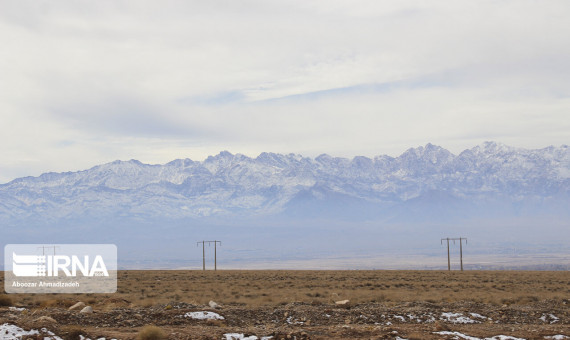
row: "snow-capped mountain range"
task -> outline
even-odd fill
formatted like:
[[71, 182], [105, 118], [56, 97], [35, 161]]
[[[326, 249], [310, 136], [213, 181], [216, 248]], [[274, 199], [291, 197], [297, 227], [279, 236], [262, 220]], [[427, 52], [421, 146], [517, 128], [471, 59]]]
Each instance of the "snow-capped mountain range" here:
[[0, 222], [10, 226], [32, 221], [46, 223], [69, 219], [110, 218], [159, 219], [260, 217], [267, 216], [321, 217], [329, 215], [349, 218], [389, 220], [398, 216], [415, 216], [422, 219], [431, 214], [441, 214], [439, 207], [454, 215], [468, 209], [467, 217], [492, 207], [503, 213], [522, 214], [537, 208], [541, 214], [567, 214], [570, 201], [570, 148], [566, 145], [535, 150], [516, 148], [493, 142], [487, 142], [456, 155], [441, 147], [430, 144], [408, 150], [398, 157], [381, 156], [373, 157], [336, 158], [325, 154], [312, 158], [291, 154], [263, 153], [254, 158], [224, 151], [203, 161], [178, 159], [163, 165], [148, 165], [135, 160], [113, 162], [77, 172], [47, 173], [37, 177], [19, 178], [0, 186]]

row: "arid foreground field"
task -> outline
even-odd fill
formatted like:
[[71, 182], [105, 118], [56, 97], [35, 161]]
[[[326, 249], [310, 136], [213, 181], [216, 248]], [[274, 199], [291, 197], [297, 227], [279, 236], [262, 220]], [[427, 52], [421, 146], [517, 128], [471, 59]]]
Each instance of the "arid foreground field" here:
[[[455, 272], [427, 271], [145, 271], [124, 271], [119, 273], [118, 292], [113, 294], [55, 295], [0, 295], [0, 339], [10, 339], [20, 334], [25, 338], [42, 338], [52, 332], [51, 338], [80, 339], [80, 335], [93, 339], [251, 339], [323, 339], [570, 339], [570, 272], [521, 272], [477, 271]], [[79, 309], [69, 310], [77, 301], [93, 308], [93, 313], [81, 313]], [[39, 330], [41, 335], [23, 335], [33, 329]], [[144, 327], [152, 324], [159, 328]]]

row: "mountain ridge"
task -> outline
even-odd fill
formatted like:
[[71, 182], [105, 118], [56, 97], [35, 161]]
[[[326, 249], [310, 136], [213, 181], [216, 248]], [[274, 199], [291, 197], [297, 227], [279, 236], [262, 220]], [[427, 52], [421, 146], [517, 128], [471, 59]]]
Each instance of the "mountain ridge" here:
[[[145, 164], [137, 160], [111, 162], [76, 172], [46, 173], [36, 177], [25, 177], [0, 185], [0, 229], [4, 243], [55, 244], [116, 244], [121, 265], [131, 268], [176, 268], [188, 265], [201, 269], [202, 253], [195, 245], [198, 240], [222, 240], [224, 245], [218, 249], [220, 258], [237, 267], [251, 263], [262, 263], [270, 269], [274, 263], [302, 259], [350, 258], [355, 260], [370, 257], [389, 259], [411, 253], [423, 256], [442, 256], [445, 252], [440, 243], [442, 237], [468, 237], [470, 242], [464, 254], [497, 254], [499, 259], [508, 249], [521, 249], [543, 260], [546, 252], [549, 264], [565, 265], [570, 229], [570, 149], [566, 146], [529, 150], [488, 141], [456, 155], [441, 147], [431, 144], [407, 150], [397, 157], [388, 156], [341, 158], [323, 154], [312, 158], [294, 154], [262, 153], [253, 158], [224, 151], [200, 161], [177, 159], [164, 164]], [[377, 263], [375, 269], [387, 264]]]
[[311, 201], [320, 206], [324, 215], [343, 206], [335, 200], [351, 202], [356, 208], [359, 202], [373, 210], [399, 205], [426, 197], [451, 197], [477, 205], [501, 201], [513, 204], [533, 202], [541, 204], [570, 197], [570, 149], [565, 145], [533, 150], [511, 147], [497, 142], [486, 142], [456, 155], [441, 147], [429, 143], [416, 148], [410, 148], [397, 157], [383, 155], [370, 158], [358, 155], [350, 159], [322, 154], [314, 158], [293, 154], [262, 153], [254, 158], [223, 151], [202, 161], [187, 159], [177, 159], [164, 164], [146, 164], [136, 160], [110, 162], [77, 172], [46, 173], [36, 177], [25, 177], [0, 185], [0, 221], [22, 221], [35, 217], [46, 220], [56, 220], [96, 215], [176, 219], [215, 216], [261, 216], [287, 213], [293, 205], [299, 208]]

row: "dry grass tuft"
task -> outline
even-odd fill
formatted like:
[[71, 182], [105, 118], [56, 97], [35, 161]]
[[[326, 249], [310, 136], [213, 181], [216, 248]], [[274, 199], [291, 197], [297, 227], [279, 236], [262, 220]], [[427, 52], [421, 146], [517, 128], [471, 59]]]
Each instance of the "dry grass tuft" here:
[[148, 326], [144, 326], [138, 333], [137, 336], [137, 340], [163, 340], [167, 338], [165, 332], [160, 328], [156, 326], [150, 325], [146, 325]]
[[13, 304], [12, 300], [9, 296], [5, 295], [0, 295], [0, 306], [12, 306]]
[[66, 299], [62, 298], [51, 298], [53, 299], [48, 299], [42, 300], [38, 305], [42, 308], [49, 308], [56, 307], [67, 308], [71, 306], [75, 303], [71, 300]]
[[440, 321], [436, 321], [434, 326], [436, 332], [437, 331], [449, 331], [449, 327], [447, 325]]
[[206, 325], [210, 326], [221, 327], [225, 326], [226, 324], [225, 320], [220, 320], [210, 319], [206, 321]]
[[412, 332], [412, 333], [407, 334], [406, 338], [409, 340], [424, 340], [425, 338], [425, 333], [416, 332]]
[[66, 340], [80, 340], [82, 335], [83, 336], [87, 336], [84, 330], [79, 326], [73, 325], [69, 326], [67, 326], [62, 328], [63, 339]]

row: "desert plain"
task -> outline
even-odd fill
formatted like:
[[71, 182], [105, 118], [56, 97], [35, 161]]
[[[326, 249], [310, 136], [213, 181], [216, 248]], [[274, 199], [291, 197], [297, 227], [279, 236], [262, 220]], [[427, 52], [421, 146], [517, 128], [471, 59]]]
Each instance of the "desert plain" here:
[[[468, 271], [332, 270], [143, 270], [118, 271], [118, 292], [110, 294], [0, 294], [0, 339], [142, 339], [419, 339], [570, 339], [570, 271]], [[83, 305], [91, 307], [92, 311], [81, 312]], [[69, 309], [80, 302], [81, 308]]]

